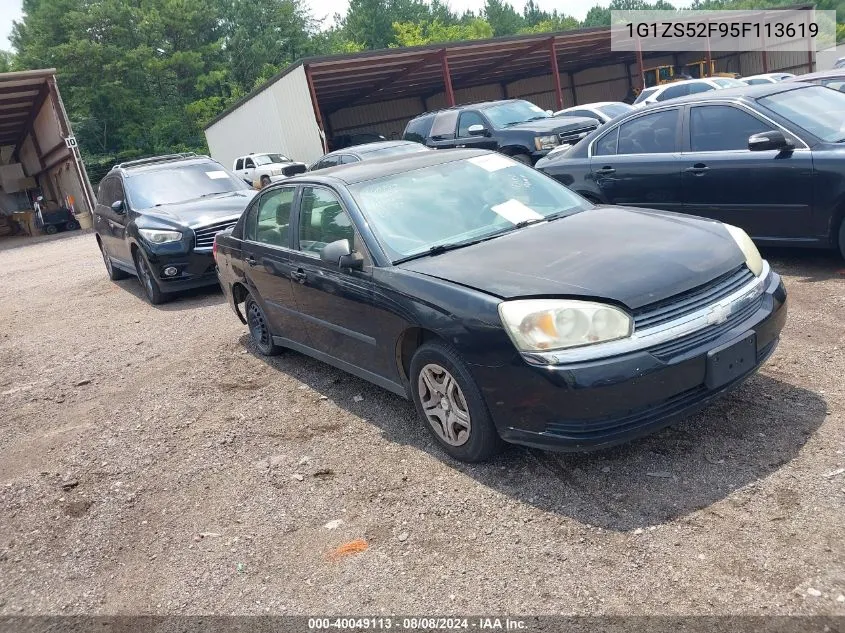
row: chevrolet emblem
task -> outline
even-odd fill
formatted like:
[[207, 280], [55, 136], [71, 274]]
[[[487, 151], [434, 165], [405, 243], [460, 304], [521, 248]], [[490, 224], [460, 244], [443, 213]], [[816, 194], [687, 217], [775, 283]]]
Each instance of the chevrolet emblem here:
[[723, 323], [727, 320], [731, 312], [731, 306], [727, 305], [715, 305], [708, 314], [707, 319], [708, 325], [715, 325]]

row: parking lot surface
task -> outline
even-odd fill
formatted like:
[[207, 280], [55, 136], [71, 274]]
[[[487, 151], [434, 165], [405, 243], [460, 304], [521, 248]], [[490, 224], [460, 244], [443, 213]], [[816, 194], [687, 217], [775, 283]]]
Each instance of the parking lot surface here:
[[[145, 303], [137, 279], [109, 282], [91, 233], [44, 240], [5, 240], [0, 247], [0, 614], [88, 613], [353, 614], [646, 614], [845, 613], [845, 264], [831, 252], [764, 252], [787, 283], [791, 310], [780, 347], [758, 375], [713, 407], [652, 437], [600, 453], [580, 455], [546, 453], [514, 447], [488, 464], [467, 465], [452, 461], [437, 449], [409, 402], [295, 352], [264, 360], [250, 348], [246, 333], [216, 289], [198, 291], [156, 308]], [[349, 554], [336, 553], [336, 547], [361, 539]]]

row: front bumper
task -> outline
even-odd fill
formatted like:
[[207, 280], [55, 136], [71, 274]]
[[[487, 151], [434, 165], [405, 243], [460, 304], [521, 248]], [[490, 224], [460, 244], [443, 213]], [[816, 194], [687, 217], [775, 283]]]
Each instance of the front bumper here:
[[[152, 252], [145, 248], [145, 255], [155, 278], [163, 293], [176, 292], [194, 288], [214, 285], [218, 283], [216, 271], [211, 249], [191, 250], [187, 252], [181, 252], [181, 248], [172, 250], [161, 248], [162, 244]], [[163, 271], [171, 266], [176, 268], [178, 272], [176, 276], [166, 276]]]
[[[772, 273], [757, 309], [742, 321], [720, 330], [715, 328], [706, 343], [696, 344], [703, 337], [693, 335], [653, 348], [604, 359], [560, 365], [536, 366], [527, 364], [520, 356], [504, 367], [472, 367], [500, 435], [508, 442], [548, 449], [568, 451], [587, 451], [613, 446], [656, 431], [696, 411], [749, 377], [774, 351], [786, 319], [786, 292], [778, 275]], [[756, 359], [748, 372], [711, 390], [706, 383], [708, 353], [749, 332], [756, 335]]]

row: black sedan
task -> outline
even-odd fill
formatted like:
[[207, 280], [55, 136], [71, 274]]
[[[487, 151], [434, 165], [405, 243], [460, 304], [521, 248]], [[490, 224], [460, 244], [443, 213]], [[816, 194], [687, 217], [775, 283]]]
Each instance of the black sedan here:
[[789, 82], [709, 92], [637, 110], [590, 135], [574, 147], [539, 162], [536, 167], [595, 202], [656, 208], [708, 217], [738, 225], [760, 244], [838, 248], [845, 254], [845, 94], [818, 86]]
[[364, 144], [347, 147], [326, 154], [309, 166], [308, 171], [315, 171], [332, 167], [392, 156], [396, 156], [428, 150], [425, 146], [415, 142], [399, 140], [385, 141], [368, 142]]
[[709, 220], [641, 209], [596, 206], [531, 168], [499, 154], [475, 150], [448, 150], [395, 157], [305, 174], [265, 189], [233, 228], [216, 236], [215, 251], [220, 282], [234, 311], [248, 327], [256, 348], [266, 355], [293, 348], [413, 400], [421, 418], [442, 447], [455, 458], [474, 462], [493, 455], [504, 441], [562, 450], [585, 450], [612, 445], [661, 428], [741, 382], [773, 352], [786, 318], [784, 287], [743, 230]]

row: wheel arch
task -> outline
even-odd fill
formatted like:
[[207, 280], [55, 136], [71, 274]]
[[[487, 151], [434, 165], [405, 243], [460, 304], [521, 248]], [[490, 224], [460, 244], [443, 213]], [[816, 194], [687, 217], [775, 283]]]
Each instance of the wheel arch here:
[[396, 355], [395, 357], [397, 368], [400, 378], [404, 384], [410, 385], [410, 364], [414, 354], [425, 342], [432, 340], [438, 340], [443, 342], [447, 342], [444, 337], [429, 329], [417, 326], [412, 326], [405, 329], [400, 335], [397, 340], [395, 351]]

